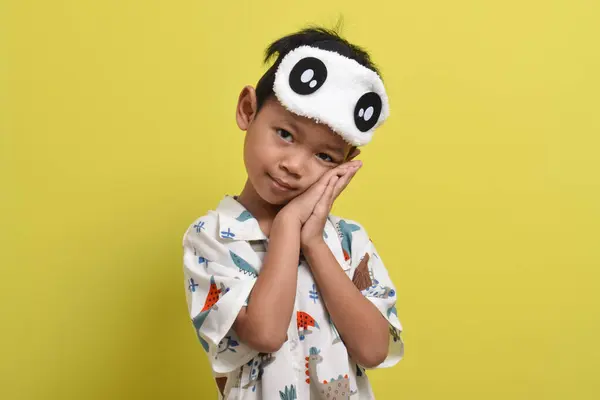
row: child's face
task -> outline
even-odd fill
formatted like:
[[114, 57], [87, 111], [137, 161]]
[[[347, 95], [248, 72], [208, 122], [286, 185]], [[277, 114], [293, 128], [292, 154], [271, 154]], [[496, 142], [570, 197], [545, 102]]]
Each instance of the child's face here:
[[257, 194], [268, 203], [276, 205], [285, 204], [308, 189], [327, 171], [355, 157], [360, 151], [352, 147], [326, 125], [317, 123], [311, 119], [293, 114], [283, 107], [273, 95], [267, 99], [257, 114], [252, 109], [256, 109], [255, 95], [252, 89], [245, 88], [240, 97], [237, 114], [239, 128], [247, 131], [244, 149], [244, 160], [249, 180]]

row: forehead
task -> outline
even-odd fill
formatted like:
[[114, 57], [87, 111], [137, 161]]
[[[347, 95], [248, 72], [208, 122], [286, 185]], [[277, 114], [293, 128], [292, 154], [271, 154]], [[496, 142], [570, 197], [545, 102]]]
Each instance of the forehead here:
[[318, 145], [326, 145], [344, 150], [344, 154], [351, 146], [341, 136], [337, 134], [327, 125], [322, 123], [318, 123], [311, 118], [300, 116], [289, 111], [278, 101], [276, 97], [270, 96], [265, 102], [260, 112], [266, 111], [265, 116], [269, 117], [271, 123], [277, 123], [287, 125], [280, 128], [290, 128], [302, 136], [305, 140]]

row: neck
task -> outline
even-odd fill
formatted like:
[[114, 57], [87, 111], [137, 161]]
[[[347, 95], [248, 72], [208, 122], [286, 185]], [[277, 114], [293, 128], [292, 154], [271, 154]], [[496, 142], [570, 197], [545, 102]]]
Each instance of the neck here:
[[257, 220], [264, 234], [268, 237], [272, 223], [276, 216], [283, 206], [284, 205], [274, 205], [267, 202], [259, 196], [248, 178], [241, 193], [237, 198], [237, 201], [249, 211]]

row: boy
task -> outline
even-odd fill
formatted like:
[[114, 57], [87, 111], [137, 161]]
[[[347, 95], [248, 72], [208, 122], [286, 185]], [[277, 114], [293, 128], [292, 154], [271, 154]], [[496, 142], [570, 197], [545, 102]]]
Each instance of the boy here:
[[267, 48], [265, 63], [277, 53], [277, 60], [259, 81], [256, 88], [245, 86], [239, 97], [236, 112], [237, 125], [245, 131], [244, 158], [248, 178], [240, 196], [225, 196], [216, 209], [192, 223], [183, 238], [186, 297], [191, 318], [200, 342], [208, 354], [221, 399], [351, 399], [373, 399], [373, 394], [364, 369], [395, 365], [403, 356], [402, 328], [397, 316], [395, 290], [381, 259], [363, 227], [356, 222], [328, 214], [334, 201], [345, 188], [362, 164], [354, 159], [389, 113], [384, 86], [367, 53], [326, 29], [312, 28], [278, 39]]

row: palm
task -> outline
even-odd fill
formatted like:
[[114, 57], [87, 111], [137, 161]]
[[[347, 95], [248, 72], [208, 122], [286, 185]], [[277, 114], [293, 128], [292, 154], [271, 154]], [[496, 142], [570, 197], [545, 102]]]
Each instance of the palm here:
[[312, 240], [321, 239], [323, 236], [324, 226], [328, 215], [323, 216], [319, 216], [313, 213], [308, 219], [303, 226], [301, 232], [301, 243], [308, 244]]
[[321, 179], [307, 190], [289, 202], [279, 213], [288, 217], [297, 218], [302, 226], [301, 231], [301, 245], [303, 246], [323, 239], [323, 232], [325, 223], [334, 201], [345, 188], [356, 172], [360, 167], [360, 163], [353, 162], [352, 164], [348, 163], [343, 164], [330, 171], [321, 177]]
[[333, 176], [310, 215], [302, 227], [301, 234], [301, 242], [303, 247], [323, 240], [323, 233], [325, 224], [334, 202], [341, 193], [346, 187], [358, 169], [358, 168], [346, 170], [341, 177]]

